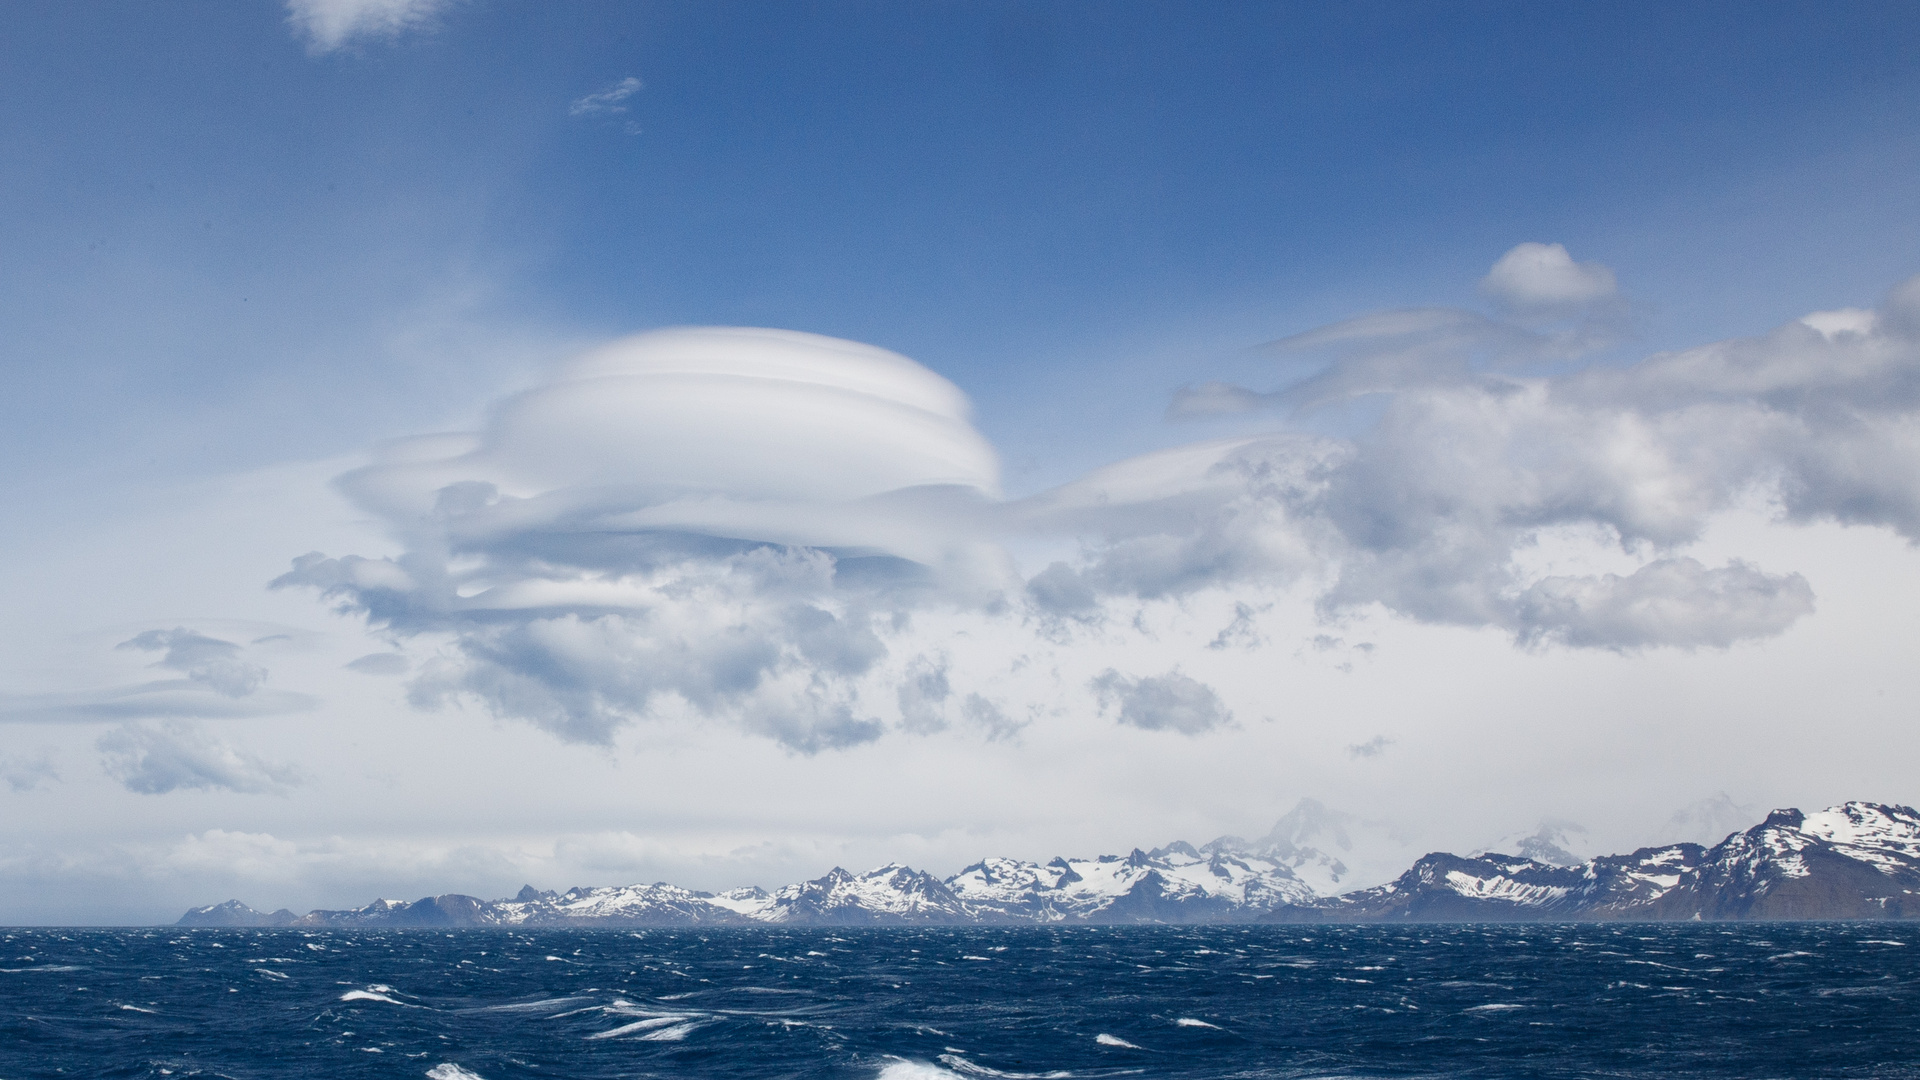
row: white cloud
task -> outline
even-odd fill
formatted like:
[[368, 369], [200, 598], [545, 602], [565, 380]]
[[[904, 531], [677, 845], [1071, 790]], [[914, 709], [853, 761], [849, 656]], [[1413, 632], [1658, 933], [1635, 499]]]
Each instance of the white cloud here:
[[297, 771], [289, 766], [269, 763], [191, 725], [176, 722], [157, 726], [129, 724], [108, 731], [98, 741], [108, 773], [129, 790], [144, 794], [162, 794], [182, 789], [223, 790], [244, 793], [278, 792], [297, 781]]
[[332, 52], [357, 38], [389, 38], [429, 25], [451, 4], [453, 0], [286, 0], [289, 22], [315, 53]]
[[1159, 676], [1128, 678], [1109, 668], [1091, 681], [1103, 709], [1114, 710], [1119, 723], [1145, 730], [1168, 730], [1190, 735], [1199, 734], [1232, 722], [1232, 715], [1213, 688], [1175, 670]]
[[1765, 815], [1759, 808], [1737, 803], [1725, 792], [1718, 792], [1675, 812], [1669, 820], [1662, 839], [1697, 843], [1707, 846], [1715, 845], [1734, 832], [1743, 831], [1760, 822]]
[[0, 722], [75, 722], [181, 718], [216, 719], [278, 715], [313, 708], [317, 699], [303, 693], [263, 689], [269, 673], [264, 666], [243, 658], [243, 646], [184, 627], [147, 630], [115, 646], [118, 651], [160, 652], [160, 658], [150, 666], [180, 673], [186, 677], [82, 691], [0, 696]]
[[54, 763], [54, 752], [49, 748], [42, 748], [29, 755], [11, 755], [0, 758], [0, 779], [4, 779], [10, 789], [17, 792], [31, 791], [44, 784], [60, 781], [60, 777]]
[[368, 675], [402, 675], [411, 669], [407, 658], [397, 653], [386, 652], [368, 654], [354, 659], [345, 665], [348, 669]]
[[1609, 268], [1596, 262], [1576, 263], [1562, 244], [1519, 243], [1503, 255], [1480, 283], [1481, 292], [1506, 310], [1525, 315], [1565, 316], [1575, 314], [1592, 304], [1613, 299], [1617, 294], [1615, 276]]
[[855, 682], [889, 655], [875, 628], [912, 595], [999, 588], [1008, 578], [1001, 555], [977, 538], [979, 510], [999, 493], [993, 449], [969, 426], [967, 400], [950, 383], [901, 356], [853, 343], [779, 330], [671, 330], [624, 340], [586, 355], [549, 384], [504, 402], [481, 433], [404, 441], [341, 481], [346, 492], [389, 524], [410, 550], [397, 560], [306, 556], [277, 584], [314, 586], [403, 635], [448, 634], [453, 651], [415, 681], [415, 700], [428, 705], [471, 699], [574, 740], [605, 743], [629, 719], [678, 711], [733, 719], [801, 751], [849, 745], [877, 737], [882, 724], [857, 709]]
[[[867, 346], [778, 330], [681, 329], [627, 339], [587, 355], [546, 384], [500, 403], [480, 431], [398, 441], [340, 480], [342, 490], [389, 529], [403, 553], [384, 558], [303, 556], [276, 585], [312, 587], [428, 655], [411, 687], [418, 704], [472, 702], [575, 741], [606, 744], [628, 723], [664, 719], [729, 722], [805, 753], [869, 742], [888, 730], [1007, 735], [1049, 695], [1087, 693], [1133, 728], [1217, 730], [1232, 715], [1215, 673], [1266, 640], [1253, 618], [1288, 589], [1309, 597], [1327, 621], [1379, 610], [1414, 622], [1499, 630], [1524, 647], [1610, 650], [1715, 649], [1779, 635], [1814, 610], [1814, 584], [1790, 567], [1694, 550], [1719, 516], [1764, 503], [1785, 520], [1882, 526], [1920, 538], [1920, 291], [1903, 284], [1876, 313], [1837, 330], [1795, 321], [1767, 335], [1652, 356], [1636, 365], [1529, 375], [1529, 360], [1576, 355], [1591, 342], [1437, 308], [1374, 314], [1294, 337], [1292, 347], [1334, 350], [1324, 372], [1264, 397], [1307, 412], [1361, 393], [1379, 396], [1379, 422], [1339, 439], [1287, 430], [1178, 446], [1114, 464], [1046, 493], [1003, 501], [994, 451], [972, 427], [960, 391], [910, 360]], [[1125, 678], [1119, 655], [1153, 641], [1145, 606], [1199, 601], [1234, 613], [1143, 662], [1208, 673]], [[1105, 655], [1073, 680], [1010, 698], [990, 686], [1023, 651], [1078, 643]], [[926, 629], [944, 615], [962, 616], [996, 644], [972, 653]], [[1041, 556], [1023, 577], [1012, 552]], [[1556, 295], [1605, 298], [1562, 282]]]
[[644, 88], [641, 80], [636, 77], [628, 76], [615, 82], [598, 92], [576, 99], [569, 107], [569, 115], [618, 115], [628, 113], [627, 100]]
[[1356, 759], [1365, 758], [1376, 758], [1383, 754], [1395, 741], [1383, 735], [1376, 735], [1361, 743], [1352, 744], [1347, 747], [1347, 752], [1349, 756]]
[[203, 635], [184, 627], [177, 627], [171, 630], [148, 630], [121, 644], [117, 648], [164, 652], [154, 666], [176, 670], [228, 697], [239, 698], [254, 693], [266, 679], [268, 672], [263, 666], [240, 659], [240, 648], [237, 644]]

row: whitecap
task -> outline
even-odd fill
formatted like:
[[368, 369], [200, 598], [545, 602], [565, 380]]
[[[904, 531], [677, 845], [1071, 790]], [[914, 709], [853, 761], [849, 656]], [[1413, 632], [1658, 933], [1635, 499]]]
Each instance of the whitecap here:
[[156, 1010], [144, 1008], [128, 1004], [121, 1004], [118, 1006], [121, 1010], [132, 1011], [148, 1014], [157, 1014]]
[[1527, 1007], [1519, 1004], [1499, 1003], [1491, 1003], [1465, 1009], [1464, 1011], [1469, 1013], [1484, 1012], [1492, 1012], [1522, 1009]]
[[956, 1048], [947, 1047], [948, 1053], [941, 1055], [938, 1060], [956, 1072], [967, 1075], [1000, 1078], [1004, 1080], [1064, 1080], [1074, 1075], [1069, 1071], [1054, 1071], [1043, 1073], [1003, 1071], [969, 1061]]
[[1176, 1026], [1206, 1028], [1220, 1030], [1217, 1025], [1195, 1018], [1182, 1017], [1175, 1020]]
[[1903, 941], [1899, 941], [1882, 939], [1863, 939], [1859, 944], [1865, 944], [1884, 945], [1905, 947], [1908, 943]]
[[430, 1080], [484, 1080], [479, 1075], [454, 1063], [441, 1063], [428, 1070], [425, 1074]]
[[883, 1066], [875, 1080], [956, 1080], [958, 1074], [931, 1064], [903, 1059], [893, 1059]]
[[690, 1022], [656, 1031], [640, 1036], [642, 1041], [680, 1041], [685, 1039], [687, 1035], [701, 1025], [696, 1022]]
[[1105, 1046], [1121, 1048], [1142, 1049], [1137, 1045], [1110, 1034], [1100, 1033], [1095, 1038], [1096, 1043]]
[[392, 991], [392, 987], [376, 984], [364, 990], [352, 990], [340, 996], [339, 1000], [343, 1002], [360, 1001], [374, 1001], [410, 1007], [420, 1007], [389, 996]]
[[645, 1031], [685, 1022], [692, 1018], [684, 1014], [676, 1015], [657, 1016], [632, 1022], [610, 1030], [585, 1036], [589, 1040], [596, 1040], [613, 1038], [639, 1031]]
[[472, 1010], [478, 1012], [527, 1011], [573, 1004], [593, 999], [583, 996], [570, 996], [557, 998], [487, 1006]]

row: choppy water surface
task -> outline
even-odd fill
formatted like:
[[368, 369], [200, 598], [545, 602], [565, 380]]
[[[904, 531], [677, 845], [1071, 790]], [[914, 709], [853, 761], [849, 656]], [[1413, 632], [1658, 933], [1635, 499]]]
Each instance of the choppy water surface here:
[[577, 931], [0, 930], [0, 1077], [484, 1077], [848, 1077], [863, 1080], [940, 1080], [945, 1077], [1920, 1077], [1920, 926], [1771, 924], [1734, 926], [1029, 928]]

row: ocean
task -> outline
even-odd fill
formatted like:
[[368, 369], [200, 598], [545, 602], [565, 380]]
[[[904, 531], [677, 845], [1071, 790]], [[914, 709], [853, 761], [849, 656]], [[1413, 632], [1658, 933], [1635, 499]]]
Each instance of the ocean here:
[[0, 1080], [40, 1077], [567, 1078], [852, 1078], [856, 1080], [1151, 1077], [1920, 1078], [1920, 925], [1780, 924], [1476, 925], [584, 930], [19, 929], [0, 931]]

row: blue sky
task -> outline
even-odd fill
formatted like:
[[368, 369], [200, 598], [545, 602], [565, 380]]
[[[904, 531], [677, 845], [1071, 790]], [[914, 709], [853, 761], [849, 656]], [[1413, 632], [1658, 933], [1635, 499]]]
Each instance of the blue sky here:
[[[272, 4], [50, 6], [18, 14], [5, 46], [7, 320], [12, 330], [9, 452], [123, 469], [138, 438], [161, 475], [345, 450], [447, 406], [443, 371], [410, 369], [377, 334], [464, 294], [494, 322], [593, 334], [680, 323], [784, 326], [878, 343], [929, 363], [975, 396], [982, 425], [1020, 462], [1054, 459], [1102, 428], [1150, 429], [1154, 395], [1193, 378], [1263, 375], [1239, 349], [1363, 309], [1471, 299], [1471, 281], [1513, 242], [1548, 237], [1616, 268], [1643, 305], [1642, 342], [1658, 348], [1746, 331], [1816, 308], [1866, 302], [1909, 269], [1916, 232], [1914, 16], [1906, 5], [1611, 5], [1568, 12], [1521, 5], [1211, 5], [1205, 16], [1169, 5], [523, 5], [469, 2], [400, 37], [363, 37], [316, 57]], [[632, 76], [645, 83], [615, 114], [569, 115], [568, 104]], [[382, 383], [382, 403], [349, 389], [366, 377]], [[1123, 447], [1155, 437], [1108, 432]]]
[[[0, 664], [0, 862], [24, 885], [0, 896], [0, 922], [145, 880], [158, 906], [251, 886], [262, 904], [350, 903], [361, 889], [495, 889], [667, 876], [717, 888], [850, 862], [1057, 853], [1253, 830], [1306, 794], [1407, 823], [1403, 835], [1462, 849], [1547, 816], [1588, 821], [1597, 844], [1651, 842], [1672, 811], [1726, 790], [1738, 803], [1920, 797], [1882, 766], [1915, 692], [1899, 689], [1920, 489], [1905, 281], [1920, 270], [1920, 16], [1911, 4], [536, 4], [491, 0], [236, 0], [232, 3], [44, 5], [14, 11], [0, 50], [1, 447], [15, 502], [1, 525]], [[447, 744], [470, 775], [573, 794], [498, 817], [425, 761]], [[693, 355], [749, 380], [813, 370], [801, 396], [740, 397], [669, 372]], [[1843, 698], [1857, 725], [1813, 763], [1778, 748]], [[759, 326], [873, 345], [915, 362], [798, 336], [614, 339], [672, 326]], [[1419, 761], [1455, 763], [1483, 791], [1449, 810]], [[1002, 776], [1004, 803], [986, 811], [950, 773]], [[1751, 728], [1771, 734], [1718, 764], [1683, 764]], [[412, 833], [343, 807], [414, 806]], [[1051, 800], [1031, 793], [1067, 761], [1085, 774]], [[99, 900], [98, 918], [161, 917], [132, 900]], [[380, 446], [437, 431], [468, 440]], [[726, 813], [687, 806], [727, 791]]]

